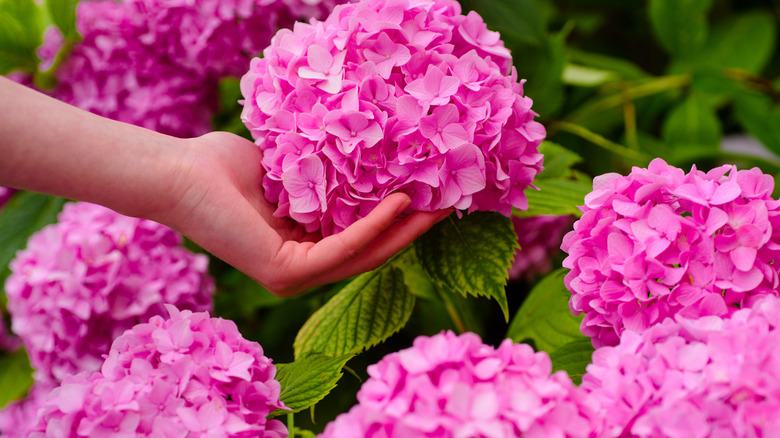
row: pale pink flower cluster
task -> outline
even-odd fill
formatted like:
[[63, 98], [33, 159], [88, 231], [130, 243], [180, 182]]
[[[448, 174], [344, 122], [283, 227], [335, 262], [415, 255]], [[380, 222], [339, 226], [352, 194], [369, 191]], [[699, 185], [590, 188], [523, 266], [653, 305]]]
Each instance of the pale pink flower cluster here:
[[171, 318], [155, 316], [147, 323], [139, 324], [115, 340], [100, 372], [90, 375], [83, 373], [66, 378], [58, 388], [53, 390], [39, 411], [38, 423], [29, 437], [94, 437], [101, 436], [132, 437], [218, 437], [247, 438], [251, 437], [284, 438], [288, 434], [283, 422], [265, 419], [273, 410], [286, 408], [279, 400], [281, 386], [274, 378], [276, 370], [269, 358], [265, 357], [261, 346], [242, 337], [232, 321], [209, 317], [208, 313], [180, 312], [172, 306], [167, 306]]
[[595, 178], [592, 192], [585, 197], [582, 217], [564, 238], [562, 249], [569, 254], [562, 265], [571, 270], [564, 280], [571, 293], [570, 308], [575, 313], [586, 313], [581, 328], [583, 333], [591, 337], [595, 346], [616, 344], [623, 329], [641, 331], [676, 314], [693, 318], [706, 315], [727, 316], [739, 308], [749, 306], [757, 297], [777, 293], [779, 264], [774, 262], [780, 252], [780, 202], [771, 198], [774, 186], [773, 178], [756, 169], [738, 171], [734, 166], [721, 166], [706, 173], [693, 168], [688, 174], [656, 158], [647, 169], [634, 168], [630, 175], [607, 174]]
[[152, 221], [124, 216], [100, 206], [87, 203], [67, 203], [57, 223], [46, 227], [31, 237], [25, 250], [19, 251], [10, 265], [12, 272], [5, 285], [13, 330], [24, 342], [38, 381], [59, 383], [67, 374], [98, 369], [114, 338], [135, 325], [165, 312], [164, 304], [171, 303], [183, 309], [210, 310], [214, 285], [207, 273], [208, 257], [202, 254], [195, 254], [181, 246], [182, 237], [170, 228]]
[[414, 437], [464, 438], [469, 437], [598, 437], [601, 426], [598, 407], [561, 371], [551, 374], [551, 361], [544, 352], [535, 353], [530, 346], [505, 340], [497, 349], [482, 343], [477, 335], [469, 333], [458, 336], [451, 332], [444, 332], [432, 337], [421, 336], [416, 338], [412, 347], [386, 356], [378, 363], [368, 368], [369, 378], [358, 393], [359, 404], [327, 426], [321, 438]]
[[[267, 46], [276, 28], [289, 26], [305, 12], [320, 14], [333, 2], [313, 2], [300, 10], [294, 10], [295, 2], [256, 0], [95, 0], [79, 2], [77, 13], [77, 28], [82, 37], [56, 72], [58, 84], [52, 93], [57, 98], [100, 115], [181, 137], [197, 136], [211, 130], [211, 117], [216, 113], [218, 83], [223, 77], [241, 75], [248, 69], [250, 59]], [[54, 29], [46, 34], [45, 42], [39, 53], [43, 60], [43, 67], [48, 67], [63, 41], [62, 36]]]
[[615, 347], [604, 347], [596, 350], [580, 387], [590, 392], [605, 410], [605, 437], [667, 437], [694, 438], [717, 437], [774, 437], [780, 429], [780, 352], [780, 299], [768, 295], [748, 309], [737, 310], [730, 318], [707, 316], [697, 320], [691, 320], [677, 316], [676, 320], [668, 319], [642, 333], [627, 330], [621, 336], [620, 344]]
[[261, 58], [253, 59], [249, 72], [243, 78], [240, 85], [245, 99], [242, 117], [264, 153], [262, 164], [267, 171], [263, 183], [268, 201], [278, 204], [277, 216], [293, 218], [311, 232], [321, 229], [324, 236], [338, 232], [367, 214], [388, 194], [399, 191], [412, 196], [410, 210], [429, 211], [446, 208], [498, 211], [508, 216], [513, 207], [524, 209], [528, 204], [523, 192], [541, 170], [542, 157], [536, 149], [545, 135], [517, 78], [508, 49], [475, 11], [463, 16], [456, 0], [366, 0], [359, 3], [337, 6], [325, 22], [297, 23], [292, 30], [279, 30]]
[[517, 241], [520, 247], [515, 253], [515, 257], [509, 272], [509, 279], [523, 279], [530, 282], [541, 275], [548, 273], [552, 268], [552, 262], [556, 255], [560, 253], [560, 247], [564, 234], [570, 231], [574, 218], [570, 216], [542, 215], [544, 216], [520, 217], [513, 217], [512, 221], [517, 237]]

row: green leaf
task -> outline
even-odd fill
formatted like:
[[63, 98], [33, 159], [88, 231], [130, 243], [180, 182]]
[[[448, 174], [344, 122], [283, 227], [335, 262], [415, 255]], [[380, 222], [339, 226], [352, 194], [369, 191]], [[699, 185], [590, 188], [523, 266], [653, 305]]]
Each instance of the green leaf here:
[[335, 388], [338, 381], [343, 375], [342, 370], [347, 361], [351, 358], [351, 354], [334, 357], [317, 353], [313, 353], [297, 359], [289, 364], [277, 364], [277, 373], [276, 378], [281, 384], [280, 400], [292, 411], [277, 410], [275, 414], [295, 413], [313, 406], [327, 395]]
[[0, 76], [15, 70], [33, 71], [37, 69], [38, 59], [35, 51], [41, 43], [41, 14], [34, 0], [0, 0]]
[[580, 330], [580, 323], [583, 317], [573, 315], [569, 309], [568, 302], [571, 294], [564, 285], [564, 277], [569, 270], [561, 268], [549, 274], [538, 283], [534, 287], [514, 317], [507, 332], [507, 337], [516, 342], [532, 342], [538, 350], [551, 352], [570, 342], [584, 338]]
[[569, 215], [582, 216], [577, 206], [584, 205], [584, 197], [592, 191], [592, 179], [581, 178], [577, 180], [569, 180], [555, 179], [547, 180], [543, 179], [533, 182], [539, 190], [530, 189], [525, 192], [529, 205], [527, 210], [515, 212], [517, 216], [526, 217], [544, 215]]
[[6, 279], [10, 274], [9, 263], [14, 257], [17, 251], [25, 247], [30, 236], [44, 227], [56, 221], [57, 214], [62, 210], [65, 199], [32, 192], [18, 192], [0, 211], [0, 268], [0, 284], [4, 284]]
[[720, 123], [714, 109], [706, 103], [704, 99], [691, 95], [681, 103], [671, 110], [664, 123], [662, 137], [672, 147], [678, 146], [683, 147], [691, 145], [703, 145], [717, 148], [722, 136]]
[[776, 154], [780, 154], [780, 107], [774, 105], [769, 97], [763, 95], [743, 93], [736, 97], [735, 114], [737, 119], [742, 126], [751, 134], [756, 137], [759, 141]]
[[520, 41], [537, 46], [544, 45], [546, 38], [543, 21], [533, 0], [492, 0], [488, 2], [477, 0], [465, 0], [464, 5], [464, 12], [473, 8], [483, 19], [490, 30], [500, 32], [503, 40]]
[[703, 46], [707, 39], [708, 29], [706, 15], [711, 6], [712, 0], [649, 0], [649, 16], [653, 30], [662, 47], [669, 53], [675, 57], [683, 59], [691, 59], [695, 52]]
[[410, 292], [417, 297], [436, 301], [439, 297], [435, 286], [430, 278], [423, 269], [414, 250], [407, 250], [391, 261], [392, 265], [402, 270], [404, 277], [404, 281]]
[[440, 222], [418, 239], [414, 246], [423, 267], [435, 284], [444, 289], [450, 289], [463, 295], [486, 296], [496, 300], [508, 321], [508, 306], [504, 288], [508, 277], [508, 269], [511, 265], [517, 246], [517, 237], [514, 231], [511, 220], [497, 213], [475, 212], [457, 219], [452, 216]]
[[566, 49], [566, 58], [571, 62], [596, 69], [607, 71], [624, 79], [630, 80], [643, 79], [650, 77], [650, 75], [642, 70], [642, 69], [628, 60], [597, 53], [588, 52], [568, 47]]
[[74, 40], [79, 38], [78, 32], [76, 28], [76, 7], [79, 0], [46, 0], [46, 5], [50, 16], [55, 25], [59, 28], [65, 38], [69, 40]]
[[567, 372], [569, 376], [576, 385], [580, 384], [583, 376], [586, 371], [586, 366], [592, 362], [592, 355], [594, 350], [590, 338], [583, 338], [568, 343], [561, 346], [549, 355], [553, 366], [554, 371], [562, 370]]
[[0, 409], [4, 408], [9, 402], [20, 399], [25, 396], [27, 392], [33, 384], [32, 369], [29, 363], [29, 359], [25, 350], [20, 348], [16, 351], [5, 355], [0, 355], [0, 389]]
[[712, 35], [706, 45], [694, 54], [694, 63], [698, 66], [711, 66], [719, 69], [730, 68], [744, 70], [756, 74], [760, 73], [771, 58], [773, 51], [777, 34], [777, 24], [770, 14], [756, 11], [730, 17], [714, 27]]
[[544, 155], [544, 170], [534, 179], [537, 181], [544, 179], [555, 179], [568, 178], [573, 175], [571, 167], [576, 164], [582, 161], [582, 157], [568, 149], [555, 143], [548, 141], [543, 141], [538, 148], [538, 152]]
[[300, 357], [306, 353], [314, 352], [337, 356], [358, 352], [383, 341], [402, 328], [408, 320], [413, 309], [415, 298], [405, 284], [403, 272], [389, 263], [378, 269], [358, 276], [313, 314], [298, 332], [294, 343], [295, 357]]
[[562, 74], [562, 80], [564, 84], [583, 87], [595, 87], [612, 81], [617, 77], [614, 73], [608, 70], [604, 70], [590, 67], [572, 64], [566, 64]]

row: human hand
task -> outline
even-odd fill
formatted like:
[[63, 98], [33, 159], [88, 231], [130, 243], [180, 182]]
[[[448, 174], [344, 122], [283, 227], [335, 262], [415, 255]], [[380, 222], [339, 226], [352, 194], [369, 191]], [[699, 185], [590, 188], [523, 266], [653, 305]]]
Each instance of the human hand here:
[[410, 203], [409, 196], [399, 193], [390, 195], [369, 214], [340, 233], [323, 238], [317, 234], [307, 233], [291, 219], [272, 216], [276, 206], [265, 200], [261, 184], [264, 172], [260, 164], [262, 153], [256, 145], [235, 135], [223, 132], [214, 132], [198, 138], [183, 140], [187, 152], [174, 173], [176, 181], [167, 193], [171, 200], [162, 210], [147, 215], [180, 231], [208, 251], [247, 274], [274, 294], [280, 296], [291, 296], [315, 286], [341, 280], [376, 268], [450, 213], [452, 209], [433, 212], [415, 212], [397, 223], [392, 222]]

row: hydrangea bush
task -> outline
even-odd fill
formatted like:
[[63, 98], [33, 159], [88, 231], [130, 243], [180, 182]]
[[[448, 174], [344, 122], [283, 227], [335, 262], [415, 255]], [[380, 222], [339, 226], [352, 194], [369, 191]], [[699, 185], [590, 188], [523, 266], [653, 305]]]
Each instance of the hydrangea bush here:
[[780, 357], [777, 346], [780, 341], [780, 299], [768, 295], [749, 308], [736, 311], [730, 318], [706, 316], [694, 321], [677, 315], [641, 333], [628, 330], [623, 333], [618, 346], [601, 348], [596, 351], [583, 379], [582, 388], [588, 390], [606, 411], [605, 437], [682, 437], [699, 438], [720, 436], [741, 437], [772, 436], [780, 426], [780, 387]]
[[647, 168], [634, 168], [628, 176], [611, 173], [597, 177], [593, 184], [594, 190], [585, 197], [582, 217], [565, 237], [561, 248], [569, 254], [562, 264], [571, 270], [564, 281], [572, 294], [570, 305], [572, 312], [586, 314], [581, 326], [583, 333], [592, 338], [595, 346], [616, 344], [623, 329], [641, 331], [674, 315], [693, 317], [708, 315], [726, 316], [764, 295], [777, 293], [779, 265], [773, 262], [780, 252], [780, 203], [771, 197], [774, 186], [774, 179], [757, 168], [738, 171], [735, 166], [725, 165], [705, 173], [694, 167], [688, 174], [656, 158]]
[[147, 323], [136, 325], [115, 340], [99, 373], [83, 373], [66, 378], [61, 386], [51, 392], [39, 412], [39, 420], [29, 437], [146, 436], [175, 437], [254, 437], [283, 438], [288, 435], [285, 427], [279, 420], [265, 420], [272, 411], [286, 408], [279, 400], [280, 384], [274, 378], [276, 369], [259, 344], [245, 340], [232, 321], [210, 317], [207, 312], [180, 311], [169, 305], [170, 318], [155, 316]]
[[262, 164], [266, 171], [263, 183], [267, 200], [278, 204], [277, 216], [290, 216], [311, 232], [321, 229], [324, 236], [338, 232], [365, 215], [387, 195], [399, 190], [412, 196], [411, 210], [429, 211], [451, 207], [459, 209], [498, 211], [508, 216], [513, 208], [527, 208], [524, 192], [541, 169], [542, 157], [536, 150], [546, 131], [535, 121], [530, 99], [524, 96], [509, 54], [496, 32], [489, 31], [476, 11], [464, 15], [455, 0], [371, 0], [337, 7], [324, 22], [301, 23], [277, 33], [261, 58], [253, 59], [249, 72], [242, 78], [241, 87], [245, 101], [242, 117], [264, 154]]
[[165, 314], [164, 305], [170, 303], [182, 309], [201, 311], [211, 309], [211, 297], [214, 291], [213, 280], [207, 275], [208, 259], [204, 254], [195, 254], [181, 246], [182, 237], [170, 228], [152, 221], [127, 217], [100, 206], [87, 203], [68, 203], [60, 215], [58, 222], [43, 229], [31, 238], [26, 249], [19, 252], [10, 265], [12, 272], [5, 285], [13, 331], [23, 340], [38, 381], [57, 383], [70, 373], [98, 370], [113, 340], [125, 331], [155, 315]]
[[601, 432], [597, 406], [571, 382], [565, 372], [551, 373], [551, 361], [544, 352], [534, 352], [530, 346], [505, 340], [498, 348], [483, 344], [479, 336], [469, 332], [458, 336], [451, 332], [443, 332], [431, 337], [419, 336], [412, 347], [386, 356], [378, 363], [368, 367], [369, 378], [358, 393], [358, 404], [326, 427], [320, 438], [353, 438], [374, 436], [395, 437], [508, 437], [517, 436], [540, 437], [598, 437]]

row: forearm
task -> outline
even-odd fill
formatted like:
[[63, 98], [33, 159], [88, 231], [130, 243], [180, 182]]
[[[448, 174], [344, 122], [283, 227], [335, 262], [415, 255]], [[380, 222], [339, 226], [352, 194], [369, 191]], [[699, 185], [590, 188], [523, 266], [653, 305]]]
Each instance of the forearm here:
[[186, 144], [181, 140], [131, 125], [107, 119], [65, 104], [0, 76], [0, 185], [36, 191], [102, 204], [125, 214], [147, 216], [168, 207], [169, 197], [178, 170], [186, 156]]

